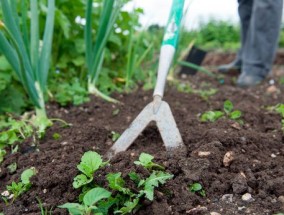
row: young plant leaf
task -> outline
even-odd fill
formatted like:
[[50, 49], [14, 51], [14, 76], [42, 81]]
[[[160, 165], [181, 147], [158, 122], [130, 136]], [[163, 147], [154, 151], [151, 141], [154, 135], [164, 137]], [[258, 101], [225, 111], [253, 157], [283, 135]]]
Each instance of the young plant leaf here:
[[226, 100], [224, 103], [224, 107], [223, 107], [226, 114], [229, 114], [231, 111], [232, 113], [232, 111], [234, 107], [231, 101], [230, 100]]
[[67, 209], [71, 215], [79, 215], [84, 214], [85, 209], [84, 206], [77, 203], [66, 203], [57, 207], [65, 209]]
[[138, 185], [141, 180], [140, 176], [136, 173], [134, 172], [130, 172], [128, 175], [133, 182]]
[[24, 185], [26, 185], [30, 184], [30, 178], [35, 175], [36, 175], [36, 171], [34, 167], [31, 167], [33, 168], [27, 169], [21, 174], [21, 180]]
[[191, 192], [196, 192], [202, 190], [202, 185], [199, 183], [194, 183], [190, 185], [189, 188]]
[[159, 184], [163, 184], [167, 182], [166, 181], [173, 178], [173, 175], [169, 174], [170, 173], [160, 172], [162, 171], [156, 172], [154, 171], [150, 176], [150, 177], [146, 179], [144, 183], [143, 182], [144, 190], [142, 191], [145, 195], [148, 200], [153, 201], [154, 197], [154, 188], [159, 186]]
[[121, 173], [110, 173], [107, 175], [107, 179], [109, 183], [109, 186], [111, 189], [119, 191], [125, 194], [129, 194], [131, 193], [130, 190], [124, 187], [125, 186], [125, 182], [121, 176]]
[[80, 164], [77, 167], [79, 170], [87, 176], [90, 177], [92, 177], [93, 173], [97, 170], [104, 165], [104, 164], [101, 157], [98, 153], [91, 151], [87, 151], [89, 152], [84, 153], [84, 155], [82, 156]]
[[121, 215], [127, 214], [131, 214], [134, 209], [135, 209], [139, 202], [139, 198], [134, 199], [133, 201], [129, 201], [125, 202], [123, 207], [120, 209], [114, 212], [114, 214], [123, 214]]
[[93, 179], [93, 177], [87, 178], [87, 176], [83, 174], [79, 174], [81, 175], [78, 175], [74, 178], [73, 183], [73, 187], [76, 189], [91, 182]]
[[234, 111], [229, 114], [229, 118], [233, 120], [236, 120], [240, 118], [242, 114], [241, 111], [237, 110]]
[[204, 113], [203, 113], [201, 117], [201, 121], [204, 122], [214, 122], [224, 116], [224, 113], [220, 111], [208, 111]]
[[139, 161], [137, 161], [133, 162], [137, 165], [140, 165], [144, 167], [149, 170], [153, 169], [153, 168], [161, 170], [162, 170], [166, 169], [164, 167], [153, 162], [151, 161], [155, 158], [151, 155], [146, 153], [141, 153], [139, 157]]
[[105, 189], [97, 187], [98, 188], [94, 188], [87, 192], [83, 199], [84, 205], [89, 206], [93, 206], [99, 201], [103, 199], [107, 199], [108, 198], [111, 196], [111, 192], [110, 192]]

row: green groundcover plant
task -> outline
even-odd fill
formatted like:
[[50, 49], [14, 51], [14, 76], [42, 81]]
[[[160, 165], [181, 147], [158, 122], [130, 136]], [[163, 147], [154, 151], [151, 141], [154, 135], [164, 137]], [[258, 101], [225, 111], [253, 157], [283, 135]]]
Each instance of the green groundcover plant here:
[[148, 176], [143, 176], [135, 172], [131, 172], [125, 177], [123, 177], [121, 172], [109, 173], [106, 176], [107, 186], [102, 187], [101, 185], [96, 182], [96, 175], [99, 170], [104, 167], [107, 168], [108, 162], [103, 162], [102, 158], [97, 152], [89, 151], [83, 155], [80, 163], [77, 167], [81, 173], [74, 178], [73, 187], [77, 189], [81, 187], [82, 191], [79, 197], [79, 203], [67, 203], [58, 207], [68, 209], [69, 213], [73, 215], [88, 215], [92, 214], [101, 215], [113, 213], [116, 214], [129, 214], [139, 209], [142, 205], [142, 200], [147, 198], [150, 202], [154, 200], [154, 189], [165, 183], [174, 177], [170, 174], [164, 171], [164, 167], [153, 162], [154, 157], [145, 153], [140, 154], [139, 160], [134, 162], [135, 164], [143, 167], [148, 172]]

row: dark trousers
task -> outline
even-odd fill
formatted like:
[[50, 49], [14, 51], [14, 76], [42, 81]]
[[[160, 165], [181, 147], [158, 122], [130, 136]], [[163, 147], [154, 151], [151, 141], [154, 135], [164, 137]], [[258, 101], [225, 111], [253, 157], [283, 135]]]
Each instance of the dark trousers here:
[[283, 0], [238, 0], [239, 5], [238, 10], [241, 22], [241, 47], [238, 54], [238, 58], [242, 63], [242, 71], [255, 75], [259, 76], [264, 77], [268, 74], [271, 69], [272, 65], [278, 45], [278, 40], [281, 27], [281, 22], [283, 6]]

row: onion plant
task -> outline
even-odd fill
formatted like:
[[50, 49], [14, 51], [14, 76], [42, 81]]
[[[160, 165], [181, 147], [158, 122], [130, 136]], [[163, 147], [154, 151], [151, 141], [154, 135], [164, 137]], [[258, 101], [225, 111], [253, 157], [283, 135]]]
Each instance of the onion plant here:
[[123, 2], [122, 0], [103, 0], [103, 6], [98, 28], [96, 32], [97, 32], [95, 42], [92, 41], [92, 18], [93, 0], [87, 0], [86, 18], [85, 33], [86, 58], [86, 62], [88, 71], [88, 89], [89, 93], [98, 95], [104, 99], [111, 102], [117, 102], [113, 99], [99, 91], [96, 85], [102, 66], [104, 58], [104, 53], [107, 42], [113, 28], [115, 22], [118, 15]]
[[[52, 43], [55, 11], [55, 0], [48, 0], [47, 14], [43, 39], [40, 39], [39, 30], [39, 23], [38, 0], [30, 0], [30, 9], [26, 4], [27, 1], [21, 1], [21, 16], [18, 16], [16, 8], [17, 8], [17, 1], [11, 0], [0, 0], [3, 17], [3, 22], [0, 23], [0, 50], [11, 65], [16, 75], [22, 84], [29, 96], [36, 110], [36, 122], [41, 123], [37, 126], [46, 126], [50, 123], [47, 119], [45, 108], [44, 94], [47, 89], [47, 80], [50, 63], [50, 59]], [[30, 32], [28, 29], [28, 15], [30, 15]]]

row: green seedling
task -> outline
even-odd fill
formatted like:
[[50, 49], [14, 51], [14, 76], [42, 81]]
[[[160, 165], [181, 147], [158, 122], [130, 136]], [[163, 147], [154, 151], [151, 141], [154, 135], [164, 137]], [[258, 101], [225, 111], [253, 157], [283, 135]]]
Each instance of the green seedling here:
[[160, 171], [156, 172], [155, 170], [150, 176], [150, 177], [144, 180], [141, 180], [138, 185], [138, 187], [143, 187], [143, 190], [140, 191], [140, 194], [145, 194], [145, 197], [151, 201], [153, 201], [154, 197], [154, 188], [159, 186], [161, 184], [165, 184], [167, 180], [171, 179], [174, 177], [171, 174]]
[[4, 159], [5, 154], [6, 156], [6, 151], [2, 149], [0, 149], [0, 165], [1, 163]]
[[52, 137], [53, 137], [54, 140], [59, 140], [61, 137], [62, 136], [58, 133], [54, 133]]
[[208, 111], [202, 114], [200, 119], [201, 119], [202, 122], [214, 122], [221, 118], [225, 116], [230, 119], [236, 121], [240, 123], [242, 123], [242, 121], [240, 119], [242, 114], [241, 111], [237, 110], [234, 110], [234, 107], [232, 102], [228, 100], [227, 99], [224, 103], [223, 107], [223, 111]]
[[67, 203], [63, 205], [59, 206], [59, 208], [63, 208], [68, 209], [69, 213], [72, 215], [89, 215], [94, 214], [99, 215], [104, 214], [98, 211], [100, 211], [100, 207], [99, 202], [100, 204], [101, 200], [110, 198], [111, 196], [111, 192], [110, 192], [105, 189], [97, 187], [90, 190], [86, 193], [83, 199], [83, 203], [82, 204], [74, 203]]
[[113, 131], [111, 132], [112, 136], [112, 141], [114, 142], [122, 135], [120, 133]]
[[143, 166], [145, 168], [149, 170], [156, 169], [160, 170], [164, 170], [165, 168], [162, 166], [153, 162], [154, 157], [150, 155], [145, 153], [141, 153], [141, 155], [139, 157], [139, 161], [135, 161], [134, 164]]
[[120, 110], [121, 109], [115, 109], [112, 113], [113, 116], [117, 116], [119, 114]]
[[280, 114], [282, 118], [281, 121], [281, 125], [283, 132], [284, 130], [284, 104], [279, 104], [274, 107], [274, 108], [276, 112]]
[[53, 209], [52, 207], [49, 211], [46, 207], [45, 209], [42, 202], [37, 196], [36, 198], [38, 202], [41, 213], [41, 215], [52, 215], [52, 211]]
[[7, 168], [10, 174], [14, 174], [12, 173], [16, 172], [17, 168], [17, 163], [15, 162], [7, 166]]
[[80, 164], [77, 167], [82, 174], [77, 175], [74, 179], [73, 183], [73, 187], [77, 189], [78, 188], [84, 185], [88, 184], [93, 181], [93, 174], [100, 168], [106, 165], [109, 162], [103, 162], [102, 158], [98, 153], [90, 151], [88, 151], [82, 156]]
[[[82, 187], [82, 192], [79, 198], [79, 203], [67, 203], [58, 207], [68, 209], [69, 213], [73, 215], [79, 215], [100, 214], [105, 215], [110, 214], [130, 214], [135, 212], [141, 205], [142, 200], [147, 199], [153, 202], [154, 196], [154, 189], [165, 183], [174, 176], [163, 171], [156, 171], [151, 169], [156, 168], [164, 170], [162, 166], [152, 163], [153, 156], [143, 153], [140, 156], [136, 164], [144, 166], [145, 168], [149, 170], [149, 177], [143, 178], [138, 173], [134, 172], [129, 173], [127, 177], [135, 183], [128, 187], [126, 181], [122, 176], [122, 172], [106, 174], [106, 178], [108, 186], [107, 190], [99, 186], [93, 178], [93, 173], [102, 167], [107, 163], [103, 163], [101, 156], [95, 152], [86, 152], [82, 157], [81, 162], [77, 167], [83, 174], [75, 177], [73, 185], [75, 187]], [[93, 183], [89, 182], [93, 181]]]
[[224, 103], [224, 108], [223, 106], [224, 111], [228, 117], [229, 118], [233, 120], [237, 120], [240, 119], [241, 115], [242, 115], [241, 111], [237, 110], [233, 110], [234, 108], [233, 104], [230, 100], [226, 100]]
[[225, 115], [224, 114], [224, 113], [220, 111], [208, 111], [204, 113], [201, 116], [201, 121], [203, 122], [207, 122], [207, 121], [211, 122], [215, 122], [216, 121]]
[[206, 192], [205, 191], [200, 183], [194, 183], [190, 185], [189, 184], [189, 188], [190, 192], [195, 193], [197, 193], [204, 197], [206, 196]]
[[[23, 194], [23, 193], [28, 191], [32, 185], [30, 181], [30, 178], [36, 174], [36, 172], [35, 168], [31, 167], [33, 168], [27, 169], [21, 174], [21, 181], [17, 183], [16, 182], [12, 182], [12, 184], [7, 186], [7, 192], [8, 190], [9, 194], [4, 197], [1, 198], [5, 198], [7, 202], [7, 198], [12, 198], [12, 202], [14, 202], [19, 196]], [[11, 193], [13, 194], [10, 195], [10, 192]]]

